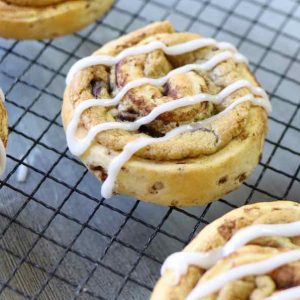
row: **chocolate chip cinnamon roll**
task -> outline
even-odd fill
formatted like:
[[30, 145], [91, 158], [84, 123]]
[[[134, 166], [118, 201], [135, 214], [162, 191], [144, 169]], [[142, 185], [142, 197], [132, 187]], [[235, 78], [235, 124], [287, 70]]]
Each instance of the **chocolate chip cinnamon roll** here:
[[5, 0], [5, 2], [16, 5], [23, 6], [30, 6], [39, 7], [56, 4], [59, 3], [64, 2], [64, 0]]
[[294, 202], [286, 201], [275, 201], [277, 202], [259, 203], [245, 206], [234, 210], [206, 226], [182, 252], [175, 253], [168, 257], [162, 267], [162, 276], [154, 289], [151, 299], [168, 300], [191, 299], [215, 300], [213, 299], [232, 300], [240, 299], [245, 300], [267, 300], [300, 299], [300, 205]]
[[7, 146], [8, 138], [8, 122], [7, 111], [4, 104], [5, 98], [4, 94], [1, 88], [0, 89], [0, 176], [2, 175], [5, 169], [6, 161], [6, 152], [5, 147]]
[[80, 29], [92, 22], [102, 15], [111, 7], [113, 0], [0, 0], [0, 36], [5, 38], [28, 39], [39, 39], [52, 38], [71, 33]]
[[114, 192], [127, 194], [143, 200], [165, 205], [188, 206], [210, 202], [238, 187], [247, 177], [258, 163], [261, 153], [267, 125], [267, 112], [271, 109], [267, 96], [247, 67], [247, 60], [230, 44], [187, 32], [181, 33], [175, 32], [170, 22], [157, 22], [111, 42], [105, 45], [92, 55], [77, 62], [71, 69], [67, 77], [67, 87], [65, 91], [62, 115], [69, 148], [72, 153], [79, 156], [91, 171], [104, 182], [102, 186], [102, 195], [107, 198]]

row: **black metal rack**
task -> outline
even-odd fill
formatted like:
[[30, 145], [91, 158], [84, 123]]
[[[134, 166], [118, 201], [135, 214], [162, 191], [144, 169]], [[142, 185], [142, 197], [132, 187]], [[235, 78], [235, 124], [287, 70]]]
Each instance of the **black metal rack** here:
[[[7, 96], [6, 105], [9, 111], [10, 133], [7, 170], [0, 184], [0, 299], [147, 299], [159, 275], [159, 267], [167, 255], [184, 247], [201, 228], [222, 214], [241, 205], [261, 200], [289, 198], [300, 201], [300, 35], [300, 10], [299, 1], [257, 0], [198, 1], [194, 0], [135, 0], [131, 1], [119, 0], [104, 18], [78, 33], [54, 40], [40, 41], [17, 41], [0, 39], [0, 82]], [[199, 31], [205, 35], [232, 42], [249, 57], [251, 67], [268, 92], [273, 102], [274, 110], [270, 117], [270, 132], [266, 140], [264, 157], [251, 178], [247, 180], [239, 190], [211, 204], [201, 207], [185, 209], [161, 207], [143, 203], [129, 197], [115, 196], [109, 200], [100, 198], [100, 184], [67, 149], [60, 118], [60, 110], [65, 75], [72, 63], [96, 49], [104, 42], [158, 19], [170, 19], [179, 30]], [[29, 167], [29, 176], [24, 184], [16, 180], [18, 169], [22, 165]]]

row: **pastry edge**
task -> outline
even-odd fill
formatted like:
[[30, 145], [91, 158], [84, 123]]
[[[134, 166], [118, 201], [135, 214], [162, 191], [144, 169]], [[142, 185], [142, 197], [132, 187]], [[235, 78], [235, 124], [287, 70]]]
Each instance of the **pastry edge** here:
[[[239, 228], [245, 227], [254, 223], [264, 223], [259, 221], [260, 217], [268, 220], [268, 223], [276, 223], [276, 221], [282, 222], [286, 221], [291, 222], [299, 220], [293, 217], [297, 215], [295, 211], [295, 205], [300, 210], [300, 204], [296, 202], [285, 200], [277, 200], [279, 201], [262, 202], [246, 205], [235, 209], [223, 215], [208, 225], [199, 233], [195, 237], [182, 251], [206, 251], [205, 247], [215, 248], [216, 244], [212, 247], [212, 243], [219, 243], [219, 246], [225, 243], [230, 237], [226, 240], [220, 237], [219, 229], [224, 227], [229, 226], [232, 234], [235, 229], [231, 226], [232, 223], [237, 222], [244, 225]], [[155, 286], [150, 299], [153, 300], [180, 300], [185, 298], [197, 283], [201, 275], [200, 269], [192, 266], [188, 269], [188, 273], [182, 276], [178, 285], [174, 286], [172, 283], [173, 281], [172, 272], [168, 271], [159, 279]], [[280, 218], [277, 217], [280, 212]], [[290, 213], [294, 211], [294, 215]]]
[[[94, 0], [90, 2], [86, 0], [74, 1], [70, 0], [66, 2], [51, 5], [43, 7], [35, 7], [12, 5], [6, 4], [4, 1], [0, 0], [0, 36], [5, 38], [26, 39], [39, 39], [52, 38], [72, 33], [81, 29], [94, 21], [105, 13], [112, 5], [115, 0]], [[24, 10], [24, 15], [20, 17], [20, 11]], [[2, 9], [5, 13], [1, 14]]]
[[[155, 161], [139, 158], [134, 156], [125, 164], [119, 173], [114, 192], [131, 196], [144, 201], [162, 205], [183, 207], [187, 206], [202, 205], [213, 201], [239, 187], [242, 183], [251, 173], [258, 163], [261, 156], [266, 132], [267, 132], [267, 117], [265, 111], [259, 107], [251, 107], [249, 115], [248, 123], [245, 127], [245, 131], [216, 153], [182, 161]], [[80, 158], [87, 167], [98, 179], [103, 180], [106, 176], [106, 170], [111, 160], [119, 153], [111, 150], [94, 141], [89, 148]], [[62, 114], [65, 130], [72, 112], [72, 108], [68, 95], [69, 92], [67, 87], [64, 98]]]
[[[124, 166], [118, 176], [115, 192], [132, 196], [145, 201], [170, 206], [190, 206], [204, 204], [213, 201], [239, 187], [244, 180], [248, 177], [259, 162], [267, 129], [267, 114], [262, 108], [251, 106], [248, 122], [243, 132], [216, 153], [192, 159], [184, 160], [184, 164], [169, 161], [165, 162], [133, 157]], [[89, 169], [100, 180], [105, 178], [107, 168], [113, 157], [119, 153], [105, 147], [94, 140], [88, 150], [80, 157]], [[118, 52], [136, 42], [146, 34], [161, 32], [172, 32], [173, 28], [169, 21], [153, 23], [147, 26], [106, 44], [93, 54], [104, 54], [117, 47]], [[72, 116], [74, 109], [71, 99], [71, 89], [68, 85], [65, 91], [62, 112], [62, 117], [65, 130]], [[258, 84], [254, 76], [245, 67], [244, 72], [254, 84]]]

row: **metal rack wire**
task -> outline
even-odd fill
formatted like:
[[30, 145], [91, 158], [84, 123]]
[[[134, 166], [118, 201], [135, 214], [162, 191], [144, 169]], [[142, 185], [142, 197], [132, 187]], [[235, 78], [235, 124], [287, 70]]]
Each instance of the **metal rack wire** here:
[[[300, 37], [300, 10], [299, 1], [287, 0], [229, 0], [225, 1], [169, 0], [164, 1], [154, 0], [119, 0], [103, 19], [78, 33], [54, 40], [40, 41], [17, 41], [0, 39], [0, 82], [6, 93], [10, 122], [10, 134], [7, 171], [0, 185], [0, 299], [147, 299], [159, 275], [159, 267], [166, 256], [186, 245], [202, 227], [227, 211], [244, 204], [261, 200], [289, 198], [293, 200], [300, 200]], [[251, 67], [270, 95], [275, 109], [270, 117], [270, 131], [266, 141], [264, 157], [251, 178], [237, 191], [212, 204], [201, 207], [186, 209], [161, 207], [143, 203], [129, 197], [115, 196], [107, 201], [100, 197], [100, 185], [86, 170], [83, 165], [68, 152], [60, 119], [60, 108], [66, 72], [75, 60], [88, 55], [106, 41], [158, 19], [170, 19], [178, 30], [190, 30], [232, 42], [250, 58]], [[22, 164], [31, 170], [25, 184], [16, 180], [17, 170]]]

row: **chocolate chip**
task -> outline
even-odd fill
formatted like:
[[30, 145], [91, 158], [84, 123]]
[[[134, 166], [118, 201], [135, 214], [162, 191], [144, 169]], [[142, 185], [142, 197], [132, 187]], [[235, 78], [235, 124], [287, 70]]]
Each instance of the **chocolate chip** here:
[[105, 82], [98, 80], [95, 80], [91, 81], [91, 83], [92, 95], [97, 98], [100, 95], [102, 88], [107, 87], [107, 84]]
[[169, 92], [169, 85], [167, 82], [163, 87], [163, 92], [162, 92], [164, 96], [167, 96]]
[[148, 135], [152, 137], [162, 137], [163, 135], [163, 134], [156, 130], [152, 128], [148, 127], [144, 125], [142, 125], [139, 130], [139, 131]]
[[226, 183], [228, 179], [228, 176], [226, 175], [222, 177], [221, 177], [218, 182], [219, 185]]
[[126, 121], [135, 121], [137, 119], [138, 115], [136, 112], [132, 111], [123, 111], [121, 112], [120, 112], [118, 116], [121, 119], [119, 120]]
[[212, 51], [216, 51], [220, 48], [217, 47], [214, 47], [213, 46]]
[[150, 187], [149, 192], [152, 194], [157, 194], [159, 190], [163, 189], [164, 187], [163, 183], [158, 181], [159, 182], [156, 182]]
[[102, 181], [105, 181], [107, 177], [107, 173], [105, 169], [101, 166], [92, 166], [91, 164], [90, 169], [94, 172], [95, 172], [97, 176], [101, 178]]
[[236, 177], [236, 180], [240, 181], [238, 182], [242, 182], [247, 178], [247, 174], [245, 173], [241, 173], [240, 175]]

